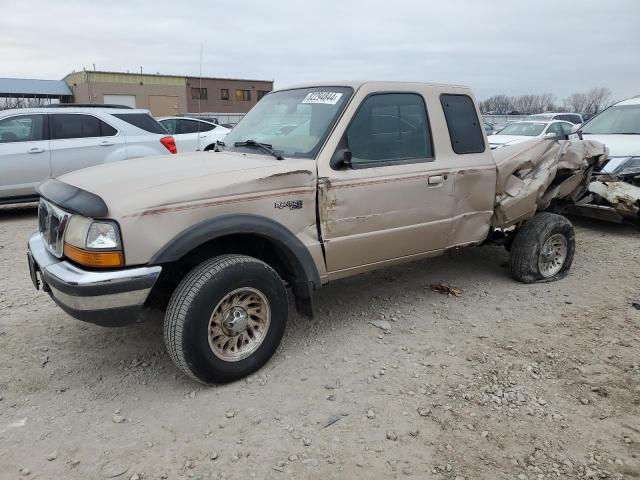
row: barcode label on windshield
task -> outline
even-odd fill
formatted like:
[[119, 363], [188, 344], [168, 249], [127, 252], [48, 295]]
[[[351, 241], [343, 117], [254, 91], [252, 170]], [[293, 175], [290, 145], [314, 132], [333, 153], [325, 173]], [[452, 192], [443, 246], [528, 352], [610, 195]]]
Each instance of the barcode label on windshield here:
[[342, 93], [334, 92], [318, 91], [320, 92], [311, 92], [306, 95], [302, 102], [304, 104], [324, 104], [335, 105], [343, 95]]

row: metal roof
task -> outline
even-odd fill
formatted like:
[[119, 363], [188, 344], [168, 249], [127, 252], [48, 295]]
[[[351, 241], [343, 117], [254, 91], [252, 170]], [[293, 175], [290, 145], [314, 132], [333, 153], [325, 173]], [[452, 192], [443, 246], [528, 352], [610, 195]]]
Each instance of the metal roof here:
[[11, 95], [25, 95], [48, 96], [71, 96], [72, 92], [68, 85], [62, 80], [47, 80], [29, 79], [7, 78], [0, 78], [0, 96]]

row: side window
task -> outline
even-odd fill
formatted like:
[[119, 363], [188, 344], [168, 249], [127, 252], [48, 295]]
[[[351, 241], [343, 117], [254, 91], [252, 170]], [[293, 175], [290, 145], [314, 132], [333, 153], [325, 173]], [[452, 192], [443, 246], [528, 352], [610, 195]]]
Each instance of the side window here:
[[441, 103], [445, 116], [450, 136], [452, 147], [456, 154], [480, 153], [485, 151], [485, 147], [484, 138], [473, 101], [469, 96], [458, 94], [442, 94], [440, 97]]
[[213, 130], [217, 127], [216, 126], [209, 123], [202, 122], [198, 122], [200, 125], [200, 132], [205, 132]]
[[62, 139], [85, 138], [108, 136], [112, 136], [117, 133], [116, 129], [107, 124], [101, 120], [91, 115], [81, 114], [54, 114], [50, 116], [52, 124], [52, 139]]
[[166, 128], [169, 133], [174, 134], [176, 133], [176, 119], [166, 119], [168, 120], [164, 120], [160, 121], [161, 125]]
[[175, 134], [181, 134], [198, 133], [198, 122], [190, 120], [177, 120], [176, 130]]
[[101, 120], [99, 120], [100, 122], [101, 132], [101, 136], [113, 136], [117, 134], [117, 130], [115, 128]]
[[385, 163], [408, 163], [418, 161], [433, 160], [433, 151], [426, 109], [423, 98], [417, 94], [379, 94], [368, 97], [358, 109], [346, 133], [348, 145], [352, 155], [352, 166], [372, 166]]
[[552, 133], [559, 137], [563, 135], [563, 132], [562, 127], [560, 122], [555, 122], [550, 125], [547, 130], [546, 134]]
[[133, 126], [150, 133], [159, 134], [167, 134], [166, 129], [147, 113], [127, 113], [125, 114], [114, 114], [113, 116]]
[[44, 130], [44, 115], [20, 115], [0, 120], [0, 143], [10, 143], [34, 141], [39, 141], [45, 139]]
[[573, 124], [565, 122], [563, 122], [560, 124], [563, 132], [563, 135], [567, 135], [571, 134], [574, 126]]

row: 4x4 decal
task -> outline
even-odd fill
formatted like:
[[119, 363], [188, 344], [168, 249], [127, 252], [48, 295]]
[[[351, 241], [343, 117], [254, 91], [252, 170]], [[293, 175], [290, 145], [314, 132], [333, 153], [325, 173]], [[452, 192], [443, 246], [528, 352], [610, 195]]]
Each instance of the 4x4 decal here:
[[291, 201], [275, 202], [274, 205], [275, 208], [280, 209], [288, 208], [291, 210], [297, 209], [301, 209], [303, 205], [303, 201], [301, 200], [293, 200]]

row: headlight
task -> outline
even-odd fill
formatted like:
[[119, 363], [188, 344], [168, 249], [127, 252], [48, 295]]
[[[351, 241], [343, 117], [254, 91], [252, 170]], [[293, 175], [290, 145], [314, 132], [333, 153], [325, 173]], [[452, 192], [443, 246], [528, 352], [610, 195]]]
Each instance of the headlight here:
[[116, 222], [105, 220], [94, 220], [74, 214], [70, 219], [65, 232], [64, 255], [70, 259], [82, 265], [99, 268], [111, 268], [125, 265], [120, 234], [118, 226]]
[[120, 242], [118, 229], [116, 224], [111, 222], [97, 222], [95, 221], [90, 224], [86, 239], [86, 248], [92, 250], [111, 250], [120, 248]]

